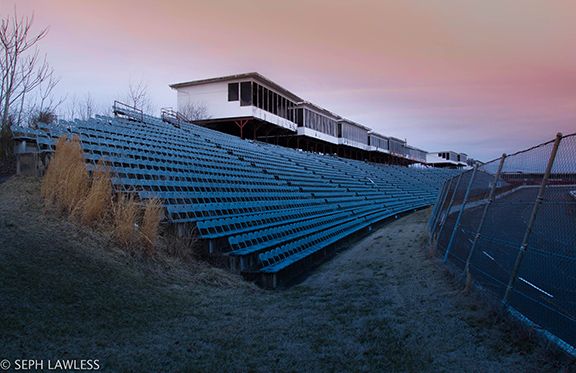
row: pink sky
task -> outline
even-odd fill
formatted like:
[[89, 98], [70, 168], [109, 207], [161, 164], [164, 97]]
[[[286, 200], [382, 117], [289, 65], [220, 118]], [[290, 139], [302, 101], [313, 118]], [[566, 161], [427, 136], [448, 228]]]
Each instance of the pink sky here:
[[[559, 131], [570, 133], [576, 131], [576, 0], [496, 0], [474, 1], [450, 0], [340, 1], [334, 0], [278, 1], [142, 1], [19, 0], [15, 3], [20, 14], [35, 12], [37, 26], [50, 26], [50, 33], [41, 46], [61, 78], [60, 93], [82, 95], [89, 92], [103, 105], [123, 96], [130, 80], [148, 82], [156, 108], [175, 105], [175, 93], [167, 87], [170, 83], [242, 72], [257, 71], [316, 104], [389, 135], [407, 139], [410, 144], [432, 151], [452, 149], [485, 160], [550, 139]], [[2, 0], [0, 10], [3, 14], [12, 10], [14, 1]]]

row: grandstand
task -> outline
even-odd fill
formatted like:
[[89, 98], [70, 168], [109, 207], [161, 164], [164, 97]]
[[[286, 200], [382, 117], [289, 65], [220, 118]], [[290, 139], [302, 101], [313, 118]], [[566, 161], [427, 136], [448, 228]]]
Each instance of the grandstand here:
[[197, 124], [243, 138], [249, 138], [284, 146], [348, 158], [388, 164], [407, 165], [417, 163], [430, 165], [436, 167], [449, 167], [454, 168], [466, 166], [466, 155], [462, 153], [447, 152], [456, 156], [455, 160], [436, 156], [429, 159], [427, 152], [407, 144], [406, 140], [383, 135], [361, 124], [342, 117], [326, 109], [307, 101], [276, 83], [256, 72], [177, 83], [169, 86], [177, 92], [178, 111], [185, 112], [187, 107], [203, 105], [208, 113], [206, 118], [192, 118]]
[[89, 171], [102, 159], [111, 167], [115, 191], [135, 194], [141, 201], [155, 197], [163, 201], [166, 212], [166, 222], [174, 226], [179, 233], [195, 228], [210, 254], [225, 257], [231, 270], [237, 271], [267, 287], [276, 287], [286, 278], [298, 273], [330, 252], [336, 242], [355, 233], [365, 231], [377, 222], [433, 204], [443, 180], [456, 174], [459, 170], [415, 168], [379, 164], [308, 152], [240, 138], [186, 122], [168, 113], [161, 120], [120, 105], [115, 105], [116, 117], [97, 116], [93, 119], [47, 125], [39, 124], [38, 129], [14, 128], [15, 138], [21, 153], [32, 152], [43, 159], [50, 155], [59, 135], [79, 135]]

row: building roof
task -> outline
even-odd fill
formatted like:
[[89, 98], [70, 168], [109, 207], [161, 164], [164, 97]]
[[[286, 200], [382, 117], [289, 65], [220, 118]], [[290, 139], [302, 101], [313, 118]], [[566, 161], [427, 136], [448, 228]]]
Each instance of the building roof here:
[[297, 103], [298, 108], [299, 107], [305, 107], [311, 109], [315, 111], [323, 114], [326, 116], [332, 117], [334, 120], [338, 120], [342, 118], [338, 115], [326, 109], [319, 106], [308, 101], [302, 101]]
[[373, 131], [375, 130], [370, 130], [369, 132], [368, 130], [368, 135], [378, 137], [383, 139], [387, 139], [390, 137], [381, 134], [377, 132]]
[[172, 89], [176, 89], [218, 82], [228, 82], [245, 79], [252, 79], [262, 83], [277, 91], [292, 100], [298, 102], [302, 102], [303, 99], [269, 79], [256, 72], [245, 73], [225, 76], [191, 81], [171, 84], [170, 86]]
[[173, 84], [169, 85], [172, 89], [176, 89], [212, 83], [221, 82], [234, 82], [239, 80], [250, 79], [261, 83], [265, 85], [292, 100], [299, 106], [311, 108], [313, 110], [337, 120], [341, 118], [340, 116], [324, 108], [305, 100], [271, 80], [256, 72], [247, 72], [249, 73], [244, 73], [219, 77], [197, 80]]
[[428, 153], [428, 152], [422, 149], [418, 148], [414, 146], [408, 145], [404, 145], [408, 148], [414, 150], [423, 152]]
[[405, 140], [390, 136], [388, 138], [392, 140], [394, 140], [405, 144], [408, 142]]
[[363, 125], [348, 119], [340, 117], [341, 118], [337, 121], [340, 122], [345, 122], [361, 128], [366, 130], [369, 131], [372, 129]]

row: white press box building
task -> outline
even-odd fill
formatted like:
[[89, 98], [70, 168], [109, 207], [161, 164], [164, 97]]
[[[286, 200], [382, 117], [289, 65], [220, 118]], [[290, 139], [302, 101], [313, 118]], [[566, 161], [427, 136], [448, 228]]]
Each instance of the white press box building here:
[[441, 152], [432, 152], [427, 154], [427, 162], [428, 164], [440, 167], [449, 167], [451, 166], [456, 167], [466, 167], [468, 164], [468, 158], [467, 154], [463, 153], [457, 153], [453, 151], [445, 151]]
[[[183, 113], [190, 112], [189, 108], [205, 107], [206, 115], [199, 118], [190, 118], [196, 123], [220, 131], [246, 138], [255, 139], [295, 148], [343, 156], [350, 158], [405, 165], [415, 163], [428, 164], [428, 155], [426, 151], [410, 146], [403, 140], [381, 134], [363, 125], [342, 117], [332, 112], [305, 100], [281, 86], [256, 72], [178, 83], [169, 86], [177, 92], [177, 110]], [[458, 166], [449, 162], [445, 166]]]

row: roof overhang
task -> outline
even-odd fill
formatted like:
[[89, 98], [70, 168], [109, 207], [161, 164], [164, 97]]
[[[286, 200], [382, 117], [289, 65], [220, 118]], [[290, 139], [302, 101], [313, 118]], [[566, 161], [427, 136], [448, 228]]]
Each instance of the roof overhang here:
[[292, 100], [298, 102], [304, 101], [303, 99], [278, 84], [256, 72], [248, 72], [250, 73], [245, 73], [225, 76], [205, 79], [196, 80], [178, 83], [175, 83], [168, 86], [173, 89], [177, 89], [202, 85], [221, 82], [233, 82], [246, 79], [252, 80], [263, 84]]

